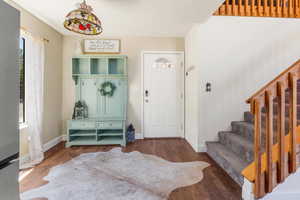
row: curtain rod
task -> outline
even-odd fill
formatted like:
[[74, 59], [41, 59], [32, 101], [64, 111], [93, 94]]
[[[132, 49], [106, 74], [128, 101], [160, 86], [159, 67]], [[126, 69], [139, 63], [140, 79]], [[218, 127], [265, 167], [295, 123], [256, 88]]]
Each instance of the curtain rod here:
[[[30, 35], [34, 37], [34, 35], [25, 28], [24, 27], [20, 27], [21, 30]], [[51, 41], [45, 38], [41, 38], [42, 41], [49, 43]]]

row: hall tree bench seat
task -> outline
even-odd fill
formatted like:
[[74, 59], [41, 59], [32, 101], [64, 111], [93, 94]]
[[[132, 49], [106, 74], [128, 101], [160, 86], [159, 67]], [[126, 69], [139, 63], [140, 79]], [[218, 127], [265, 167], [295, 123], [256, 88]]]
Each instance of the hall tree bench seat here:
[[124, 146], [126, 145], [125, 137], [123, 137], [125, 134], [125, 121], [110, 121], [85, 120], [69, 120], [68, 123], [68, 134], [67, 147], [78, 145], [99, 145], [118, 144]]
[[[67, 124], [67, 147], [82, 145], [119, 145], [126, 146], [126, 139], [125, 135], [127, 110], [127, 57], [122, 55], [114, 56], [90, 56], [84, 55], [72, 58], [72, 75], [75, 85], [75, 102], [81, 101], [87, 105], [88, 111], [88, 118], [69, 120]], [[105, 95], [100, 91], [103, 87], [103, 83], [108, 83], [114, 86], [113, 96]]]

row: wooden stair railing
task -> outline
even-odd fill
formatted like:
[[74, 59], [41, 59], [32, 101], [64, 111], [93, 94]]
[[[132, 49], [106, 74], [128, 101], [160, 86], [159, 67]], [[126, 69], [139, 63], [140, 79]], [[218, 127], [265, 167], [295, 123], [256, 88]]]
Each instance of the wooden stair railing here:
[[239, 16], [260, 17], [268, 17], [291, 18], [300, 18], [300, 0], [226, 0], [213, 15], [220, 16]]
[[[245, 169], [242, 173], [245, 178], [254, 183], [254, 193], [256, 198], [262, 198], [266, 193], [271, 193], [277, 184], [284, 182], [286, 178], [297, 170], [297, 158], [300, 154], [297, 155], [297, 147], [300, 143], [300, 126], [297, 127], [297, 103], [297, 82], [300, 78], [300, 60], [299, 60], [264, 87], [257, 92], [246, 101], [251, 105], [251, 111], [254, 116], [254, 162]], [[289, 104], [288, 115], [286, 115], [286, 104]], [[274, 109], [275, 105], [278, 106], [274, 115]], [[300, 97], [300, 92], [298, 94]]]

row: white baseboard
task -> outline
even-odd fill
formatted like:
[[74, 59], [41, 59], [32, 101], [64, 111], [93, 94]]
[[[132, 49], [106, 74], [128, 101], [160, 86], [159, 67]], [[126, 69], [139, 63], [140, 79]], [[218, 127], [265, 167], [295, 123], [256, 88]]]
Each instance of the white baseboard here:
[[[61, 142], [64, 141], [65, 137], [64, 135], [60, 136], [59, 136], [55, 138], [43, 145], [43, 152], [45, 152], [49, 150]], [[25, 163], [29, 162], [30, 158], [29, 154], [27, 154], [20, 157], [20, 165], [24, 164]]]
[[54, 146], [58, 144], [62, 141], [63, 141], [63, 136], [58, 136], [60, 137], [57, 137], [43, 145], [43, 152], [45, 152], [49, 150], [54, 147]]
[[143, 134], [141, 133], [135, 133], [135, 139], [144, 139]]
[[62, 137], [62, 141], [67, 141], [67, 135], [63, 134]]
[[24, 164], [29, 162], [30, 160], [30, 158], [29, 154], [27, 154], [25, 155], [20, 157], [19, 162], [20, 162], [20, 166], [24, 165]]
[[[56, 145], [63, 141], [66, 141], [67, 137], [66, 135], [62, 135], [60, 136], [59, 136], [55, 138], [43, 145], [43, 152], [45, 152], [49, 150], [55, 146]], [[21, 157], [20, 158], [20, 162], [21, 164], [24, 163], [28, 162], [30, 158], [29, 154], [27, 154]], [[142, 133], [136, 133], [135, 138], [138, 139], [144, 139]]]
[[207, 152], [207, 148], [206, 145], [199, 145], [198, 150], [199, 153], [206, 152]]

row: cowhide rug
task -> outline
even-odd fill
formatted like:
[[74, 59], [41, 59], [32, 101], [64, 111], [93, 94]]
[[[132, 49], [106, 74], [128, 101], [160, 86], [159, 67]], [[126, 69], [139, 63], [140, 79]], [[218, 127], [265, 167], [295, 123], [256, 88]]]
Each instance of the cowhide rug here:
[[45, 178], [49, 183], [39, 188], [28, 191], [21, 194], [21, 200], [31, 200], [37, 198], [47, 198], [50, 200], [166, 200], [172, 191], [178, 188], [194, 184], [202, 180], [203, 176], [203, 170], [210, 165], [199, 161], [195, 162], [179, 163], [169, 162], [153, 155], [148, 155], [137, 152], [123, 153], [120, 148], [115, 148], [108, 152], [89, 153], [83, 154], [64, 164], [59, 166], [53, 167]]

